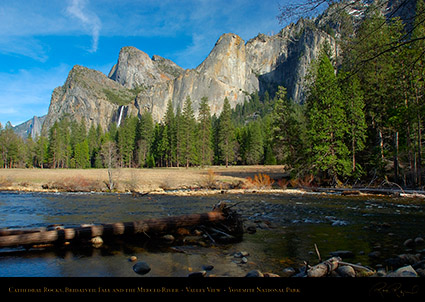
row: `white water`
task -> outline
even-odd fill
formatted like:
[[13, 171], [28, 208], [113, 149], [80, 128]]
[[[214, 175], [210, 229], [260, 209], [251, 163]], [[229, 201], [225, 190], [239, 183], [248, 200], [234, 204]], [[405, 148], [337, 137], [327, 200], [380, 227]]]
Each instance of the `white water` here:
[[119, 127], [122, 119], [123, 110], [124, 106], [121, 106], [120, 108], [120, 112], [117, 124], [117, 128]]

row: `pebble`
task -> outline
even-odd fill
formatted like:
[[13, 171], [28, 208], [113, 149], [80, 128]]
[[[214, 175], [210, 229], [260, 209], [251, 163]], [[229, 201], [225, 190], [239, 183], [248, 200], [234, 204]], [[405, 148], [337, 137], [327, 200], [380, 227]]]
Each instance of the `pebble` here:
[[248, 261], [249, 260], [245, 257], [242, 257], [241, 259], [241, 263], [246, 264]]
[[138, 262], [133, 266], [133, 270], [137, 273], [141, 275], [144, 275], [148, 273], [151, 269], [149, 265], [145, 262]]
[[133, 257], [132, 255], [129, 259], [130, 262], [133, 262], [137, 260], [137, 257], [133, 255]]
[[239, 251], [241, 252], [236, 252], [234, 255], [235, 258], [240, 258], [249, 256], [249, 253], [246, 251]]
[[203, 265], [202, 268], [202, 270], [209, 271], [211, 271], [214, 267], [215, 266], [209, 265]]
[[97, 237], [90, 238], [92, 239], [90, 240], [93, 246], [93, 247], [97, 248], [101, 247], [103, 243], [103, 239], [99, 236], [95, 236]]

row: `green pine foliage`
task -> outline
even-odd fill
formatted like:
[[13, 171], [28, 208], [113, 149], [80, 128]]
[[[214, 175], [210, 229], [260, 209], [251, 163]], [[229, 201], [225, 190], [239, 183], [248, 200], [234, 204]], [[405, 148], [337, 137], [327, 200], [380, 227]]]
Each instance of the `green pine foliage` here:
[[[222, 100], [209, 100], [205, 97], [193, 102], [188, 96], [183, 104], [168, 102], [166, 112], [161, 121], [154, 121], [148, 111], [136, 117], [126, 117], [118, 128], [115, 122], [106, 129], [84, 124], [88, 121], [74, 121], [65, 115], [50, 128], [46, 136], [22, 139], [15, 134], [10, 123], [0, 127], [0, 168], [28, 167], [47, 168], [175, 167], [185, 166], [232, 165], [282, 164], [292, 177], [301, 178], [312, 175], [317, 184], [336, 185], [343, 183], [371, 184], [396, 183], [401, 186], [420, 188], [424, 182], [423, 158], [425, 101], [425, 62], [424, 58], [425, 40], [425, 26], [423, 13], [419, 13], [408, 29], [398, 18], [386, 19], [371, 4], [362, 23], [353, 27], [348, 15], [340, 11], [339, 56], [335, 56], [329, 44], [324, 45], [319, 57], [313, 61], [309, 69], [307, 97], [304, 104], [297, 104], [287, 97], [285, 86], [270, 87], [270, 92], [246, 94], [245, 102], [231, 108], [229, 100], [225, 99], [220, 115], [211, 115], [210, 105]], [[417, 1], [417, 12], [424, 12], [424, 1]], [[194, 103], [199, 104], [199, 108], [193, 108]]]
[[346, 120], [344, 99], [337, 81], [334, 68], [326, 51], [322, 50], [320, 55], [312, 70], [313, 81], [310, 87], [306, 105], [306, 114], [308, 122], [307, 134], [310, 171], [321, 176], [321, 178], [329, 179], [333, 182], [337, 182], [340, 176], [346, 177], [350, 175], [349, 152], [344, 140], [346, 134], [348, 130], [348, 124]]
[[235, 156], [234, 150], [235, 146], [235, 138], [234, 127], [231, 116], [231, 109], [229, 101], [226, 96], [223, 104], [223, 108], [219, 118], [218, 129], [218, 146], [220, 154], [220, 158], [224, 163], [227, 168], [234, 160]]

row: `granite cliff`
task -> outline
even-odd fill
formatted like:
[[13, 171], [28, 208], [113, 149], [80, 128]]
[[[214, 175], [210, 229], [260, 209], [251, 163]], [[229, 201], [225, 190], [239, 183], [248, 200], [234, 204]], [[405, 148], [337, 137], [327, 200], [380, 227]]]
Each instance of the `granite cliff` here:
[[336, 44], [332, 35], [328, 33], [320, 23], [322, 19], [301, 19], [295, 24], [291, 24], [284, 28], [277, 34], [272, 36], [261, 34], [246, 42], [236, 34], [231, 33], [223, 34], [217, 41], [207, 58], [197, 68], [185, 70], [169, 60], [155, 55], [151, 58], [144, 52], [133, 47], [122, 47], [117, 62], [112, 68], [108, 76], [97, 71], [76, 65], [70, 72], [64, 85], [56, 88], [53, 92], [49, 109], [43, 128], [46, 132], [62, 115], [67, 114], [77, 121], [84, 119], [88, 127], [99, 124], [106, 130], [112, 121], [118, 123], [127, 115], [141, 115], [145, 111], [150, 111], [155, 120], [159, 121], [163, 118], [168, 100], [172, 100], [174, 107], [182, 107], [185, 99], [190, 96], [196, 115], [202, 97], [208, 97], [212, 114], [220, 114], [224, 99], [228, 98], [232, 107], [246, 99], [248, 95], [256, 91], [261, 94], [268, 90], [272, 95], [278, 84], [287, 87], [289, 97], [298, 102], [303, 102], [305, 95], [304, 79], [309, 65], [318, 55], [322, 44], [327, 40], [334, 49]]

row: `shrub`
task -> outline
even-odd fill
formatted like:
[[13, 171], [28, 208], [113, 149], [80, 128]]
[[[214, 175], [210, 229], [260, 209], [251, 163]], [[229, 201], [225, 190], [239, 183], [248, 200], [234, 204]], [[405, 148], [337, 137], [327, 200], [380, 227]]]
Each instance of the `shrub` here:
[[270, 176], [266, 174], [258, 173], [260, 174], [255, 175], [253, 180], [251, 177], [247, 177], [246, 182], [248, 188], [265, 189], [270, 189], [272, 186], [274, 182], [274, 180], [270, 178]]
[[217, 188], [217, 174], [211, 169], [209, 169], [202, 182], [201, 186], [209, 189], [213, 189]]

